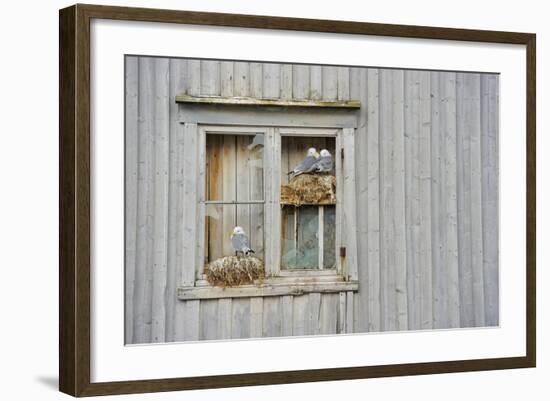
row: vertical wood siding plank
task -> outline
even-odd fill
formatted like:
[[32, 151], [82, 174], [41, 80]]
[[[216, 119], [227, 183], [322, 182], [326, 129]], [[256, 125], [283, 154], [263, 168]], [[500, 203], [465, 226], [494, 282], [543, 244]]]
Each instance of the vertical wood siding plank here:
[[139, 163], [138, 174], [137, 243], [135, 291], [134, 292], [134, 343], [149, 343], [151, 336], [151, 284], [152, 280], [151, 273], [152, 222], [151, 218], [153, 209], [154, 181], [154, 165], [153, 114], [154, 106], [153, 102], [154, 76], [154, 70], [153, 59], [140, 56], [139, 61], [139, 150], [138, 159]]
[[200, 300], [200, 329], [199, 340], [215, 340], [220, 338], [217, 330], [219, 322], [218, 321], [218, 300]]
[[421, 329], [429, 329], [433, 327], [433, 306], [431, 232], [431, 191], [432, 187], [431, 166], [431, 147], [430, 138], [431, 116], [430, 75], [429, 71], [421, 71], [418, 76], [419, 82], [419, 135], [418, 147], [419, 157], [419, 185], [420, 207], [419, 211], [420, 215], [420, 271], [421, 293], [420, 301], [421, 303]]
[[322, 69], [323, 100], [334, 100], [338, 99], [338, 68], [331, 66], [323, 66]]
[[262, 337], [263, 327], [263, 297], [254, 297], [250, 299], [250, 338], [257, 338]]
[[346, 293], [346, 333], [353, 333], [354, 331], [354, 294], [351, 290]]
[[215, 60], [201, 60], [201, 77], [200, 81], [201, 85], [201, 95], [209, 95], [220, 96], [220, 62]]
[[445, 228], [446, 245], [445, 252], [447, 305], [447, 327], [460, 327], [460, 294], [459, 275], [457, 197], [457, 134], [456, 73], [442, 73], [443, 84], [439, 87], [444, 91], [442, 95], [443, 107], [440, 117], [440, 122], [444, 135], [445, 146], [443, 150], [445, 159], [443, 173], [445, 177], [445, 219], [442, 224]]
[[[368, 315], [368, 331], [377, 331], [381, 330], [380, 317], [380, 201], [380, 175], [379, 138], [380, 134], [379, 123], [380, 116], [379, 75], [379, 69], [367, 69], [367, 109], [368, 113], [367, 120], [367, 209], [367, 233], [368, 255], [367, 261]], [[362, 188], [360, 192], [366, 190]]]
[[234, 63], [231, 61], [222, 61], [220, 65], [220, 93], [222, 97], [229, 97], [233, 96], [233, 91], [234, 83], [233, 85], [234, 77]]
[[495, 326], [499, 324], [499, 286], [498, 245], [499, 241], [498, 230], [499, 226], [498, 221], [499, 190], [498, 186], [499, 174], [498, 136], [499, 112], [498, 100], [499, 80], [498, 75], [481, 74], [481, 81], [481, 146], [482, 168], [483, 234], [484, 273], [485, 317], [485, 325], [490, 326]]
[[299, 296], [295, 296], [293, 299], [293, 321], [292, 336], [301, 336], [307, 334], [307, 327], [306, 323], [308, 304], [308, 295], [303, 295]]
[[394, 271], [395, 289], [393, 289], [395, 298], [396, 318], [396, 329], [405, 331], [408, 327], [407, 279], [405, 215], [405, 164], [404, 141], [405, 137], [404, 114], [404, 71], [393, 71], [393, 80], [392, 84], [393, 98], [393, 153], [394, 153], [392, 170], [393, 180], [393, 204], [394, 210], [393, 221], [395, 240], [394, 250], [395, 254], [395, 264]]
[[407, 273], [408, 319], [409, 329], [421, 329], [421, 287], [420, 254], [420, 208], [419, 141], [420, 112], [419, 107], [419, 76], [417, 71], [405, 71], [405, 146], [406, 168], [406, 199]]
[[293, 298], [295, 297], [288, 295], [290, 296], [281, 296], [281, 302], [282, 336], [293, 336], [293, 320], [294, 322], [293, 313]]
[[458, 231], [459, 271], [460, 297], [460, 327], [471, 327], [475, 326], [474, 313], [473, 282], [471, 236], [471, 178], [470, 171], [471, 167], [470, 134], [468, 123], [470, 112], [467, 97], [467, 74], [458, 72], [456, 85], [457, 97], [457, 193]]
[[306, 334], [311, 335], [318, 335], [320, 332], [320, 317], [321, 297], [321, 293], [311, 293], [307, 295], [308, 300], [307, 304], [306, 325]]
[[201, 61], [197, 60], [189, 59], [187, 65], [187, 79], [188, 85], [187, 90], [189, 95], [197, 96], [201, 94]]
[[470, 142], [470, 157], [471, 167], [470, 171], [471, 189], [471, 224], [472, 234], [471, 239], [472, 243], [471, 247], [472, 257], [472, 279], [474, 311], [474, 322], [477, 327], [485, 325], [485, 317], [483, 271], [483, 244], [482, 221], [482, 181], [480, 115], [480, 74], [468, 74], [468, 93], [470, 112], [469, 118]]
[[234, 96], [240, 96], [245, 97], [250, 95], [250, 66], [248, 62], [234, 62]]
[[395, 191], [393, 179], [394, 151], [394, 97], [393, 84], [394, 76], [392, 70], [380, 70], [380, 137], [379, 141], [380, 161], [380, 203], [381, 207], [380, 220], [380, 287], [382, 331], [395, 330], [397, 327], [397, 315], [395, 289], [395, 228], [393, 223]]
[[361, 95], [360, 76], [361, 72], [364, 72], [366, 74], [368, 69], [363, 67], [350, 67], [349, 76], [349, 98], [353, 100], [360, 99]]
[[263, 63], [250, 63], [250, 96], [257, 99], [261, 99], [263, 90], [262, 86], [263, 76]]
[[125, 344], [133, 343], [134, 301], [134, 288], [136, 271], [137, 229], [138, 185], [138, 155], [139, 151], [138, 140], [138, 117], [139, 113], [138, 104], [138, 96], [139, 70], [137, 57], [125, 57], [125, 102], [126, 106], [125, 123], [125, 192], [125, 307]]
[[323, 294], [321, 299], [320, 314], [320, 334], [336, 334], [337, 330], [338, 316], [339, 298], [339, 294]]
[[200, 332], [199, 318], [200, 314], [200, 301], [196, 300], [190, 301], [184, 301], [184, 317], [183, 336], [185, 341], [198, 341]]
[[[197, 152], [197, 125], [186, 123], [183, 130], [183, 169], [184, 173], [183, 186], [183, 223], [180, 228], [182, 241], [180, 245], [181, 249], [181, 285], [194, 285], [195, 275], [196, 248], [193, 244], [196, 236], [195, 230], [196, 224], [197, 187], [196, 180], [198, 169], [196, 158]], [[185, 341], [199, 341], [200, 329], [200, 300], [185, 301], [183, 317], [184, 321], [183, 328], [183, 336]], [[201, 95], [201, 70], [200, 60], [188, 60], [187, 67], [187, 76], [188, 94], [193, 95]]]
[[[166, 341], [184, 341], [185, 311], [185, 302], [179, 301], [176, 296], [177, 287], [181, 284], [183, 257], [182, 251], [184, 219], [183, 212], [183, 181], [184, 177], [183, 166], [184, 140], [183, 136], [184, 131], [178, 117], [178, 105], [174, 102], [170, 102], [170, 121], [170, 178], [169, 187], [168, 266], [167, 280], [168, 286], [166, 295], [167, 299]], [[188, 87], [187, 60], [177, 59], [170, 59], [170, 98], [174, 99], [177, 94], [186, 92]]]
[[358, 125], [355, 136], [355, 144], [357, 151], [355, 152], [356, 198], [357, 211], [356, 215], [357, 223], [357, 254], [359, 289], [357, 296], [359, 301], [355, 303], [358, 319], [355, 329], [356, 332], [369, 332], [369, 297], [370, 293], [369, 282], [369, 255], [370, 251], [368, 234], [369, 224], [369, 190], [368, 186], [369, 180], [369, 156], [368, 131], [369, 113], [371, 105], [369, 101], [369, 95], [368, 76], [368, 70], [364, 68], [354, 68], [359, 74], [352, 74], [350, 87], [358, 87], [355, 99], [361, 100], [361, 108], [358, 115]]
[[251, 307], [251, 303], [249, 298], [236, 298], [232, 300], [232, 319], [231, 338], [250, 338]]
[[350, 67], [338, 67], [337, 75], [338, 83], [338, 100], [349, 100], [350, 96], [350, 85], [349, 87], [350, 79]]
[[310, 68], [310, 78], [309, 76], [310, 84], [310, 99], [315, 100], [322, 100], [322, 85], [323, 81], [322, 76], [322, 66], [318, 66], [312, 65]]
[[281, 69], [279, 64], [265, 63], [267, 64], [263, 64], [263, 86], [262, 88], [263, 98], [270, 99], [274, 99], [279, 98], [280, 94], [280, 81]]
[[305, 65], [293, 65], [292, 76], [292, 99], [308, 99], [310, 92], [310, 75], [309, 66]]
[[447, 324], [447, 304], [446, 300], [447, 294], [446, 279], [445, 248], [446, 228], [445, 221], [446, 211], [444, 199], [446, 179], [442, 173], [446, 162], [444, 152], [445, 138], [440, 119], [442, 98], [442, 94], [440, 90], [440, 83], [444, 84], [444, 73], [434, 71], [430, 73], [431, 109], [431, 173], [433, 184], [431, 195], [432, 215], [431, 224], [433, 284], [433, 328], [445, 328]]
[[289, 64], [281, 64], [280, 81], [280, 99], [292, 99], [293, 95], [292, 91], [293, 87], [293, 66]]
[[227, 339], [231, 338], [232, 322], [232, 298], [223, 298], [218, 300], [217, 332], [217, 339]]
[[262, 337], [278, 337], [282, 335], [282, 297], [266, 297], [263, 301], [263, 326]]
[[154, 78], [155, 88], [155, 112], [154, 124], [155, 136], [155, 157], [154, 222], [153, 240], [154, 244], [153, 269], [152, 310], [152, 342], [165, 342], [166, 311], [165, 298], [167, 283], [168, 222], [169, 176], [169, 139], [170, 117], [169, 112], [170, 108], [169, 93], [169, 60], [164, 58], [155, 58], [155, 74]]
[[340, 292], [339, 294], [338, 313], [338, 320], [337, 333], [340, 334], [346, 333], [346, 292]]

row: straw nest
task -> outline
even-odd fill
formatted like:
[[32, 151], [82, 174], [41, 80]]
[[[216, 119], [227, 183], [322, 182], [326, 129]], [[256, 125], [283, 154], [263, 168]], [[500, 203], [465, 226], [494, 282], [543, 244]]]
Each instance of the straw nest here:
[[336, 178], [330, 174], [302, 174], [291, 179], [290, 184], [281, 186], [281, 204], [298, 206], [307, 204], [314, 205], [330, 205], [336, 203]]
[[258, 280], [263, 280], [264, 276], [264, 265], [263, 261], [253, 256], [240, 257], [238, 256], [227, 256], [215, 260], [209, 263], [206, 272], [206, 278], [209, 284], [216, 286], [229, 287], [247, 284], [251, 284]]

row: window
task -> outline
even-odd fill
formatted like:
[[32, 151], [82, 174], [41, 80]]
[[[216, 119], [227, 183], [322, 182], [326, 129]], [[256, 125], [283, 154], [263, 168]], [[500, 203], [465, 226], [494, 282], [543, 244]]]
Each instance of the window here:
[[319, 172], [315, 171], [297, 175], [288, 174], [305, 159], [309, 149], [314, 148], [318, 157], [321, 151], [328, 151], [330, 159], [334, 161], [335, 147], [335, 136], [324, 137], [302, 136], [282, 136], [281, 141], [281, 258], [280, 265], [282, 270], [304, 269], [311, 270], [336, 269], [336, 201], [335, 190], [337, 185], [335, 165], [329, 171]]
[[264, 137], [263, 133], [222, 131], [206, 132], [205, 160], [206, 164], [205, 185], [205, 239], [204, 262], [205, 266], [216, 259], [234, 254], [230, 239], [230, 235], [236, 226], [242, 227], [250, 240], [250, 246], [258, 258], [263, 259], [264, 239], [264, 176], [263, 159]]
[[[187, 220], [196, 218], [197, 225], [186, 226], [183, 252], [190, 257], [185, 259], [183, 286], [178, 289], [178, 297], [185, 300], [288, 295], [298, 295], [310, 292], [345, 292], [358, 290], [355, 228], [355, 164], [353, 150], [355, 113], [348, 109], [295, 111], [287, 104], [280, 108], [274, 106], [249, 108], [223, 104], [189, 105], [180, 103], [180, 114], [183, 124], [185, 168], [184, 211]], [[223, 286], [207, 281], [219, 259], [239, 259], [254, 258], [262, 262], [263, 277], [250, 283]], [[306, 157], [309, 148], [315, 148], [316, 158], [323, 150], [331, 156], [333, 167], [327, 171], [313, 171], [302, 174], [287, 174]], [[243, 229], [254, 252], [249, 258], [235, 253], [231, 235], [237, 225]]]

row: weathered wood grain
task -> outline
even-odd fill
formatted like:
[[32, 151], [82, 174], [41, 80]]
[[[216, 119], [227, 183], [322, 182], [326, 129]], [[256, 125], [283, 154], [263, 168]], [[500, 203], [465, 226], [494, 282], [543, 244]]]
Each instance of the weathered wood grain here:
[[217, 339], [227, 339], [231, 338], [232, 322], [232, 298], [225, 298], [223, 299], [219, 299], [218, 303], [217, 330]]
[[[498, 324], [498, 76], [487, 74], [386, 70], [356, 68], [205, 60], [162, 59], [135, 57], [126, 70], [126, 173], [126, 342], [133, 343], [266, 336], [324, 334], [388, 330], [444, 328]], [[353, 201], [345, 190], [339, 195], [345, 208], [356, 214], [350, 219], [355, 226], [357, 270], [347, 272], [358, 281], [359, 292], [284, 294], [256, 297], [179, 300], [177, 286], [193, 286], [201, 270], [202, 260], [232, 252], [228, 238], [235, 224], [243, 225], [249, 232], [254, 249], [268, 261], [279, 260], [279, 250], [270, 246], [279, 234], [281, 218], [260, 206], [214, 206], [218, 219], [200, 219], [196, 206], [201, 199], [198, 126], [192, 123], [182, 126], [175, 97], [194, 99], [212, 95], [218, 99], [239, 96], [246, 101], [262, 102], [266, 99], [283, 99], [293, 121], [301, 115], [296, 111], [308, 103], [333, 107], [357, 107], [358, 129], [347, 139], [353, 139], [353, 151], [345, 154], [354, 163], [343, 168], [354, 173]], [[214, 169], [219, 179], [207, 182], [203, 192], [207, 199], [261, 199], [262, 187], [269, 193], [265, 202], [277, 202], [280, 183], [309, 146], [331, 147], [323, 137], [303, 144], [293, 138], [282, 145], [274, 127], [265, 138], [276, 146], [273, 150], [249, 150], [251, 137], [226, 135], [207, 141], [205, 177]], [[195, 239], [204, 224], [209, 245], [202, 256]], [[256, 166], [261, 155], [265, 158], [263, 170]], [[316, 124], [331, 126], [322, 116]], [[129, 131], [135, 131], [134, 143], [128, 139]], [[261, 237], [271, 240], [263, 248]], [[346, 137], [338, 146], [346, 147]]]
[[322, 66], [322, 80], [323, 78], [322, 91], [323, 99], [328, 100], [338, 100], [338, 68], [330, 66]]
[[246, 62], [234, 62], [234, 90], [233, 92], [234, 96], [249, 96], [250, 92], [250, 64]]
[[138, 172], [137, 239], [136, 267], [134, 301], [134, 343], [146, 343], [151, 341], [151, 328], [152, 282], [151, 268], [152, 248], [152, 221], [154, 186], [154, 141], [153, 137], [154, 83], [154, 60], [150, 58], [139, 58], [139, 101], [139, 120], [138, 129], [139, 135]]
[[[170, 102], [170, 144], [169, 155], [170, 159], [168, 227], [168, 260], [166, 306], [166, 341], [184, 341], [184, 330], [185, 303], [175, 301], [178, 282], [182, 275], [183, 254], [182, 250], [183, 232], [180, 228], [184, 225], [183, 208], [183, 182], [184, 174], [183, 167], [184, 131], [178, 117], [178, 105], [174, 102]], [[170, 59], [170, 97], [173, 98], [178, 93], [186, 92], [188, 86], [187, 73], [188, 60], [178, 59]]]
[[200, 93], [204, 95], [220, 95], [220, 62], [213, 60], [201, 60], [200, 63]]
[[495, 75], [485, 75], [481, 74], [481, 108], [480, 112], [481, 122], [482, 199], [483, 233], [483, 258], [484, 262], [483, 271], [485, 314], [485, 325], [490, 326], [499, 325], [499, 274], [498, 270], [499, 254], [499, 232], [498, 215], [499, 193], [498, 189], [499, 175], [499, 77]]
[[169, 159], [170, 102], [169, 95], [169, 59], [157, 58], [155, 62], [155, 75], [154, 79], [155, 91], [154, 139], [155, 143], [154, 202], [153, 221], [154, 219], [153, 239], [154, 243], [152, 297], [152, 317], [151, 342], [164, 342], [166, 330], [166, 311], [165, 298], [167, 283], [168, 219]]
[[281, 70], [279, 64], [275, 64], [265, 63], [263, 66], [263, 81], [262, 94], [264, 99], [276, 99], [280, 97], [280, 84]]
[[230, 97], [234, 95], [233, 85], [234, 77], [234, 63], [231, 61], [222, 61], [220, 64], [220, 95], [223, 97]]
[[199, 340], [214, 340], [220, 338], [217, 330], [218, 326], [218, 300], [204, 300], [200, 302], [200, 317], [199, 321], [200, 323]]
[[126, 145], [125, 170], [125, 197], [126, 201], [125, 210], [125, 258], [126, 262], [125, 279], [125, 343], [133, 343], [134, 315], [134, 297], [136, 268], [137, 222], [138, 194], [138, 136], [138, 111], [139, 90], [138, 85], [139, 79], [138, 58], [130, 56], [125, 58], [125, 102], [126, 106], [125, 121], [125, 141]]
[[[367, 106], [367, 169], [366, 173], [367, 179], [367, 188], [361, 187], [359, 191], [358, 205], [365, 205], [362, 195], [366, 190], [367, 226], [366, 240], [368, 252], [367, 261], [367, 289], [368, 331], [379, 331], [381, 327], [380, 318], [381, 314], [380, 305], [380, 209], [380, 146], [380, 136], [379, 73], [379, 69], [367, 69], [367, 90], [366, 94]], [[358, 241], [362, 241], [366, 236], [359, 231]], [[364, 177], [365, 172], [357, 174], [359, 178]]]
[[232, 319], [231, 338], [250, 338], [251, 309], [251, 303], [249, 298], [237, 298], [232, 300]]

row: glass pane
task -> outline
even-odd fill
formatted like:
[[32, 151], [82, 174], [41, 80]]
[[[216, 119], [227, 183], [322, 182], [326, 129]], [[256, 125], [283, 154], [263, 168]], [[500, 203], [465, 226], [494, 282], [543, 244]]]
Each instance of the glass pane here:
[[323, 215], [324, 213], [324, 233], [323, 262], [323, 269], [331, 269], [336, 268], [336, 227], [335, 223], [336, 221], [335, 216], [336, 206], [324, 206]]
[[218, 134], [206, 134], [206, 201], [239, 201], [264, 200], [263, 167], [263, 160], [264, 138], [263, 134], [248, 135]]
[[334, 156], [335, 146], [335, 137], [314, 137], [282, 136], [281, 142], [281, 269], [332, 269], [336, 267], [335, 214], [336, 206], [336, 185]]
[[231, 236], [235, 227], [238, 226], [242, 227], [249, 241], [249, 245], [254, 251], [254, 255], [263, 260], [264, 258], [264, 231], [263, 227], [264, 209], [264, 204], [237, 205], [217, 204], [207, 204], [205, 208], [205, 265], [221, 257], [235, 255], [235, 250], [232, 245]]

